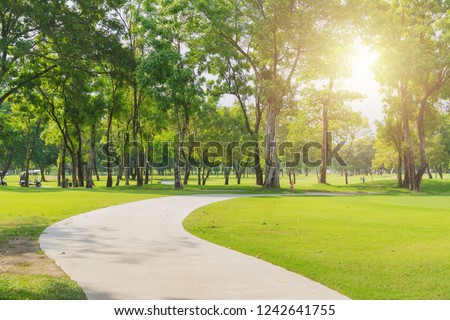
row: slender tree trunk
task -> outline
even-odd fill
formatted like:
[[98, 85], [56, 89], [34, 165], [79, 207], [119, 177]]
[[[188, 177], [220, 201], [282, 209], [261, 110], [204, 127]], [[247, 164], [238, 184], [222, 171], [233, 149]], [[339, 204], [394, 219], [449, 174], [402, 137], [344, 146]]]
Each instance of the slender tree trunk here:
[[149, 166], [150, 150], [151, 149], [148, 144], [146, 149], [145, 147], [144, 168], [145, 166], [144, 173], [144, 185], [148, 185], [149, 183], [149, 174], [150, 164]]
[[402, 161], [403, 163], [401, 151], [400, 149], [398, 152], [398, 157], [397, 172], [397, 176], [398, 188], [402, 188], [403, 187], [402, 174]]
[[109, 113], [108, 116], [108, 120], [106, 136], [107, 142], [106, 141], [107, 146], [105, 152], [106, 150], [107, 166], [107, 178], [106, 187], [108, 188], [112, 187], [113, 183], [112, 173], [111, 152], [110, 148], [112, 148], [111, 133], [112, 123], [114, 111], [114, 108], [112, 108]]
[[322, 163], [320, 169], [320, 178], [319, 183], [326, 183], [327, 165], [327, 159], [328, 155], [327, 155], [328, 133], [329, 122], [328, 119], [328, 110], [327, 103], [323, 103], [322, 110], [322, 144], [321, 157]]
[[231, 172], [231, 168], [229, 167], [225, 167], [223, 173], [224, 171], [225, 185], [229, 185], [229, 177]]
[[428, 175], [429, 179], [433, 179], [433, 176], [429, 167], [429, 165], [426, 170], [427, 170]]
[[143, 185], [143, 181], [139, 153], [138, 137], [139, 127], [139, 112], [140, 104], [138, 100], [138, 92], [137, 83], [133, 83], [133, 98], [134, 102], [133, 115], [133, 151], [135, 162], [134, 170], [135, 172], [138, 187]]
[[208, 178], [209, 178], [210, 174], [212, 169], [211, 168], [207, 168], [205, 165], [203, 168], [202, 183], [202, 185], [205, 186]]
[[79, 124], [76, 124], [76, 127], [78, 135], [78, 142], [77, 155], [78, 175], [78, 186], [80, 187], [84, 187], [84, 179], [83, 160], [82, 148], [83, 146], [82, 133]]
[[24, 185], [25, 187], [29, 187], [29, 170], [31, 157], [30, 142], [30, 134], [31, 133], [27, 132], [25, 138], [26, 150], [25, 169], [25, 178]]
[[442, 181], [443, 177], [443, 167], [441, 163], [439, 166], [438, 172], [441, 179]]
[[348, 185], [348, 170], [346, 166], [344, 169], [345, 181], [346, 185]]
[[269, 106], [267, 111], [266, 126], [266, 140], [265, 163], [265, 179], [264, 188], [280, 188], [280, 170], [278, 160], [276, 144], [276, 130], [277, 118], [279, 114], [279, 110], [276, 105], [276, 103], [273, 103], [273, 99], [269, 99]]
[[[62, 183], [61, 170], [61, 161], [59, 160], [58, 162], [58, 166], [57, 181], [57, 185], [58, 187], [62, 187]], [[59, 159], [61, 158], [60, 154], [59, 156]]]
[[95, 157], [94, 158], [94, 164], [93, 162], [94, 167], [94, 171], [96, 176], [96, 180], [99, 181], [100, 181], [99, 172], [97, 167], [97, 163]]
[[422, 100], [420, 103], [420, 107], [418, 117], [417, 124], [419, 140], [420, 162], [418, 170], [415, 177], [415, 186], [414, 190], [419, 191], [421, 190], [421, 182], [424, 174], [428, 167], [427, 159], [426, 155], [425, 146], [425, 134], [424, 121], [426, 105], [426, 101]]
[[46, 180], [45, 173], [45, 169], [41, 164], [39, 167], [41, 175], [41, 181], [43, 182], [47, 182]]
[[31, 138], [31, 128], [29, 127], [27, 131], [25, 139], [26, 143], [26, 157], [25, 161], [26, 161], [25, 165], [26, 169], [25, 178], [25, 187], [29, 187], [29, 176], [30, 162], [32, 157], [36, 142], [38, 138], [40, 130], [41, 122], [43, 121], [39, 120], [37, 121], [35, 132]]
[[407, 162], [405, 167], [405, 171], [408, 171], [408, 186], [410, 191], [416, 190], [415, 169], [413, 147], [412, 142], [409, 125], [409, 121], [408, 98], [408, 89], [407, 84], [403, 83], [401, 84], [402, 106], [402, 120], [405, 139], [407, 146], [406, 156]]
[[124, 156], [123, 154], [124, 160], [124, 167], [125, 181], [125, 185], [129, 186], [130, 176], [130, 161], [129, 142], [130, 144], [129, 138], [129, 134], [127, 133], [125, 134], [124, 149]]
[[[326, 98], [322, 103], [322, 144], [321, 157], [322, 163], [320, 169], [320, 183], [326, 184], [327, 182], [326, 178], [327, 172], [327, 168], [328, 150], [327, 146], [332, 141], [328, 141], [329, 135], [328, 136], [329, 126], [329, 109], [328, 111], [329, 98]], [[328, 88], [330, 95], [333, 88], [334, 80], [330, 78]], [[347, 176], [346, 179], [347, 181]]]
[[72, 173], [71, 171], [72, 177], [72, 186], [73, 188], [77, 188], [79, 186], [77, 178], [77, 163], [76, 156], [75, 152], [69, 150], [69, 152], [71, 159], [71, 163]]
[[406, 154], [404, 157], [404, 165], [405, 169], [404, 178], [403, 184], [404, 188], [409, 188], [409, 171], [407, 170], [408, 164], [408, 160]]
[[184, 181], [184, 185], [187, 185], [189, 182], [189, 180], [191, 168], [189, 160], [191, 154], [191, 150], [189, 148], [187, 156], [185, 152], [183, 152], [183, 155], [185, 160], [185, 164]]
[[60, 162], [60, 167], [61, 173], [60, 171], [61, 177], [61, 186], [62, 188], [66, 188], [68, 187], [66, 183], [66, 154], [67, 148], [65, 143], [63, 140], [62, 146], [62, 150]]
[[120, 165], [118, 170], [117, 179], [116, 177], [116, 182], [115, 186], [119, 186], [120, 184], [121, 178], [122, 180], [123, 169], [123, 165]]
[[255, 167], [256, 183], [259, 187], [260, 186], [264, 185], [263, 174], [263, 173], [261, 165], [260, 151], [259, 147], [259, 143], [258, 140], [254, 150], [255, 154]]
[[241, 161], [239, 161], [236, 167], [236, 174], [237, 184], [239, 185], [241, 184], [241, 180], [243, 172], [242, 169], [241, 165]]
[[5, 176], [8, 171], [12, 161], [13, 152], [14, 148], [10, 147], [10, 149], [9, 147], [6, 153], [5, 159], [5, 163], [1, 174], [1, 177], [5, 177]]
[[179, 140], [177, 144], [176, 161], [175, 160], [174, 173], [174, 188], [177, 190], [183, 189], [183, 184], [181, 180], [180, 166], [181, 164], [182, 144], [183, 143], [186, 130], [185, 126], [181, 131], [179, 135]]
[[90, 149], [89, 158], [87, 166], [86, 175], [86, 188], [93, 188], [94, 184], [93, 177], [95, 158], [95, 152], [96, 132], [96, 127], [95, 122], [91, 122], [91, 130]]

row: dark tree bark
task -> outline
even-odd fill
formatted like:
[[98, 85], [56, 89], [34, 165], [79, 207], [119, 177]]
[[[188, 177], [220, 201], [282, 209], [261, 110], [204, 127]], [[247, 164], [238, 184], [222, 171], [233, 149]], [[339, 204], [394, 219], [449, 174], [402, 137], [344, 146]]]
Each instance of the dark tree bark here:
[[111, 156], [111, 152], [110, 148], [112, 147], [111, 134], [112, 123], [114, 112], [114, 108], [112, 108], [109, 113], [108, 115], [108, 119], [106, 137], [107, 140], [106, 145], [107, 143], [106, 148], [107, 168], [107, 176], [106, 187], [108, 188], [112, 187], [113, 183], [112, 170]]
[[181, 156], [183, 151], [182, 146], [187, 128], [186, 123], [185, 125], [181, 131], [180, 131], [177, 144], [177, 148], [175, 164], [174, 169], [174, 187], [176, 190], [183, 189], [183, 184], [181, 180], [180, 165], [181, 167]]
[[407, 144], [406, 159], [407, 159], [405, 169], [408, 173], [408, 187], [410, 191], [416, 190], [415, 170], [415, 166], [413, 148], [412, 142], [409, 125], [408, 95], [408, 88], [407, 84], [403, 82], [400, 86], [401, 95], [402, 101], [402, 117], [403, 129], [405, 138], [406, 146]]
[[78, 185], [76, 186], [83, 187], [84, 187], [84, 179], [83, 156], [82, 149], [83, 145], [82, 132], [79, 124], [77, 122], [76, 126], [78, 139], [77, 156], [77, 160], [78, 180]]
[[28, 129], [25, 135], [26, 150], [25, 169], [25, 187], [29, 187], [29, 176], [30, 162], [34, 151], [35, 145], [39, 135], [41, 123], [43, 121], [39, 120], [38, 121], [35, 130], [34, 134], [32, 136], [31, 130], [32, 132], [32, 128], [28, 127]]
[[60, 168], [61, 182], [61, 186], [62, 188], [66, 188], [68, 187], [66, 183], [66, 149], [67, 151], [66, 145], [63, 140], [62, 145], [62, 149], [60, 161]]
[[276, 130], [277, 118], [279, 114], [279, 109], [274, 101], [274, 97], [269, 100], [269, 108], [267, 109], [266, 130], [266, 140], [265, 163], [265, 179], [264, 188], [280, 188], [280, 171], [276, 147]]
[[402, 174], [402, 161], [403, 163], [401, 151], [398, 151], [398, 156], [397, 173], [397, 180], [398, 188], [402, 188], [403, 187]]
[[11, 147], [6, 151], [5, 160], [5, 162], [2, 170], [1, 177], [5, 177], [6, 173], [8, 172], [9, 168], [11, 165], [13, 154], [14, 149], [15, 148]]
[[225, 185], [229, 185], [229, 177], [231, 172], [231, 168], [229, 167], [225, 167], [223, 171], [225, 180]]
[[86, 188], [93, 188], [94, 186], [93, 176], [94, 172], [95, 162], [95, 153], [96, 131], [96, 126], [95, 122], [91, 122], [91, 132], [90, 147], [89, 158], [86, 169]]

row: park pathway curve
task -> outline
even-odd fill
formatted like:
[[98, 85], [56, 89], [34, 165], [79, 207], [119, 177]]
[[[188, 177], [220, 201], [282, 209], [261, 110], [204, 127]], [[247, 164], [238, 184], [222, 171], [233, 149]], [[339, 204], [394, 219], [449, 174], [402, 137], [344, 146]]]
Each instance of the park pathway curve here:
[[211, 299], [217, 300], [240, 299], [347, 299], [346, 297], [318, 283], [282, 268], [252, 257], [208, 242], [198, 238], [185, 231], [182, 225], [184, 218], [195, 209], [212, 203], [237, 197], [233, 195], [197, 195], [159, 198], [124, 204], [93, 211], [64, 220], [46, 229], [39, 241], [42, 249], [82, 287], [89, 299], [118, 299], [122, 300]]

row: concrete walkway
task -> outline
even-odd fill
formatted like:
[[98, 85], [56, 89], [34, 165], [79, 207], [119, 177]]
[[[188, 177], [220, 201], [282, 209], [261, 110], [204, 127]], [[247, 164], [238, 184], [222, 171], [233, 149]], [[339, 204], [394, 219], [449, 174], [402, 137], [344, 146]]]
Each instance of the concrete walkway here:
[[202, 240], [188, 233], [182, 226], [182, 222], [187, 215], [197, 208], [216, 202], [237, 197], [228, 195], [197, 195], [195, 196], [179, 196], [146, 200], [102, 209], [76, 216], [60, 222], [48, 228], [39, 239], [41, 248], [83, 288], [89, 299], [118, 299], [122, 300], [171, 299], [238, 299], [347, 299], [346, 297], [322, 285], [299, 275], [253, 257]]

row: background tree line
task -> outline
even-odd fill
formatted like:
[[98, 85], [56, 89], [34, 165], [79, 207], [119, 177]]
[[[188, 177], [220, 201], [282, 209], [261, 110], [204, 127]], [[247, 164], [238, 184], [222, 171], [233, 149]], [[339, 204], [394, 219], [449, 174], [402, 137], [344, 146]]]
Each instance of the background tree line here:
[[[420, 190], [422, 175], [432, 170], [440, 175], [448, 169], [450, 144], [449, 103], [450, 22], [448, 1], [413, 1], [383, 0], [370, 1], [220, 0], [147, 0], [69, 1], [51, 0], [43, 2], [4, 0], [0, 5], [0, 167], [2, 176], [13, 166], [28, 173], [31, 167], [40, 169], [43, 177], [46, 168], [57, 165], [59, 183], [65, 189], [67, 172], [74, 187], [92, 187], [101, 164], [97, 151], [101, 148], [107, 160], [119, 156], [118, 169], [112, 161], [104, 161], [107, 188], [132, 181], [138, 185], [149, 183], [157, 144], [171, 138], [177, 148], [159, 156], [171, 159], [177, 189], [188, 183], [195, 164], [199, 184], [205, 184], [213, 168], [202, 166], [202, 158], [210, 155], [209, 150], [195, 148], [189, 137], [204, 141], [253, 141], [254, 157], [233, 156], [221, 167], [226, 185], [233, 171], [239, 180], [247, 166], [254, 167], [255, 183], [270, 188], [278, 188], [282, 169], [294, 180], [296, 172], [306, 174], [313, 170], [321, 183], [327, 183], [326, 148], [316, 151], [323, 164], [316, 170], [302, 166], [292, 169], [285, 168], [293, 155], [289, 151], [281, 155], [272, 146], [274, 142], [292, 141], [301, 146], [306, 141], [320, 141], [324, 146], [343, 140], [348, 142], [343, 152], [350, 167], [340, 169], [346, 180], [349, 172], [368, 173], [379, 171], [397, 171], [399, 187]], [[377, 124], [376, 138], [371, 134], [367, 119], [351, 109], [350, 102], [363, 98], [360, 94], [343, 89], [343, 80], [349, 76], [352, 45], [357, 37], [379, 53], [375, 74], [383, 89], [385, 119]], [[220, 106], [223, 95], [233, 95], [235, 104], [230, 107]], [[334, 141], [328, 141], [327, 131], [334, 131]]]

